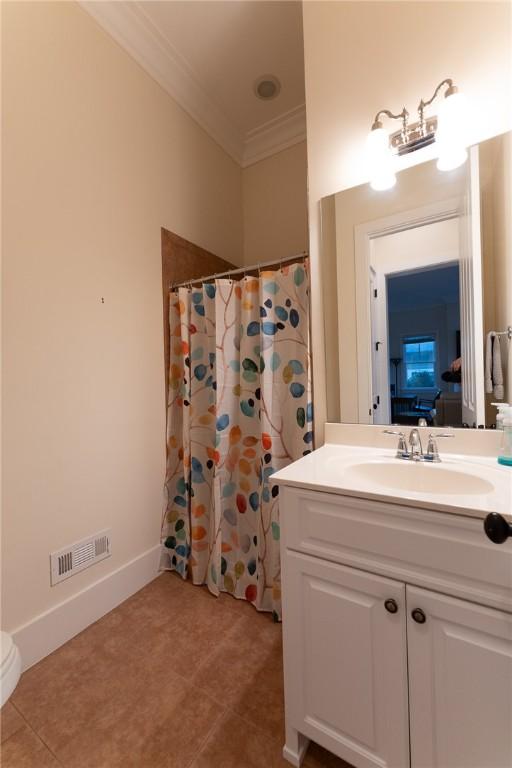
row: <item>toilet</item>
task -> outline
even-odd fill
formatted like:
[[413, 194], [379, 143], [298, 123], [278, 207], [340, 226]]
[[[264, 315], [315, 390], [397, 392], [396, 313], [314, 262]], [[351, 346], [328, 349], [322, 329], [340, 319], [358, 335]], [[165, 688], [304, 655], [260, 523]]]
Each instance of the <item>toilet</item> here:
[[0, 676], [0, 706], [3, 706], [14, 690], [18, 682], [21, 671], [21, 659], [20, 654], [10, 635], [2, 631], [0, 634], [0, 651], [1, 655]]

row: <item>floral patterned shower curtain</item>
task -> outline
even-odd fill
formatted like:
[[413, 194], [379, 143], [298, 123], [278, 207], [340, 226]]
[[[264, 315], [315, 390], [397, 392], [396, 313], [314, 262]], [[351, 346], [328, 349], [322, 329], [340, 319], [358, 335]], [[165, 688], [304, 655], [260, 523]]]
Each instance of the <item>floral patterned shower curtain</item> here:
[[313, 433], [310, 372], [308, 278], [307, 263], [298, 263], [237, 281], [226, 279], [203, 283], [200, 288], [180, 288], [170, 294], [170, 362], [167, 437], [167, 507], [162, 527], [162, 567], [174, 570], [198, 584], [207, 584], [212, 593], [228, 592], [280, 617], [280, 582], [278, 486], [272, 483], [272, 473], [312, 451]]

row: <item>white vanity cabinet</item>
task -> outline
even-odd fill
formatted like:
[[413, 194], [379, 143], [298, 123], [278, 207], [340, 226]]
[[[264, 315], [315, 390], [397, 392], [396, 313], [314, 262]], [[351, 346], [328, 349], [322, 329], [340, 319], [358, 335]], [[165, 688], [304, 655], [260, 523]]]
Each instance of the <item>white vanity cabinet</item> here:
[[[413, 587], [407, 587], [408, 614], [407, 619], [410, 707], [411, 763], [416, 768], [509, 768], [512, 764], [512, 618], [510, 614]], [[411, 612], [420, 610], [425, 617], [425, 623], [419, 624], [412, 619]]]
[[498, 547], [485, 538], [481, 520], [346, 496], [282, 486], [280, 490], [286, 726], [285, 758], [298, 767], [310, 738], [358, 768], [512, 768], [512, 540]]
[[[409, 756], [405, 584], [291, 551], [286, 554], [284, 576], [285, 616], [283, 621], [286, 676], [286, 717], [301, 731], [356, 766], [379, 766], [392, 768], [408, 765]], [[394, 608], [398, 611], [392, 614], [383, 607], [386, 601]]]

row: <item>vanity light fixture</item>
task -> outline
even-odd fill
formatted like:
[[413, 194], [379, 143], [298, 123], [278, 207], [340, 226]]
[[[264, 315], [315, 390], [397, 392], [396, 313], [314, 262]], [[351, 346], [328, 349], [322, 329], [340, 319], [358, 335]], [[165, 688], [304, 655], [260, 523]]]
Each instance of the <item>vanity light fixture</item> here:
[[[464, 99], [451, 79], [447, 78], [437, 86], [432, 97], [427, 101], [421, 100], [417, 109], [419, 119], [413, 123], [409, 122], [409, 113], [405, 107], [397, 115], [386, 109], [380, 110], [376, 115], [368, 139], [367, 150], [371, 177], [370, 184], [372, 188], [379, 191], [391, 188], [397, 182], [394, 167], [394, 155], [402, 156], [436, 143], [439, 147], [437, 166], [439, 170], [446, 171], [457, 168], [466, 160], [467, 152], [464, 137], [465, 118]], [[436, 98], [445, 85], [444, 99], [439, 108], [438, 116], [426, 117], [425, 110]], [[381, 116], [402, 121], [402, 128], [389, 136], [384, 129]]]

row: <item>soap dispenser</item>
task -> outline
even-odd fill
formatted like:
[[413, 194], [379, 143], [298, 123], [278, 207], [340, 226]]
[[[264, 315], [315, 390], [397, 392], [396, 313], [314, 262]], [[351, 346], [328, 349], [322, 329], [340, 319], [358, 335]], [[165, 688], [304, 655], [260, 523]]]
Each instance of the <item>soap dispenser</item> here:
[[503, 431], [502, 442], [497, 462], [503, 465], [512, 467], [512, 407], [509, 406], [503, 410]]
[[503, 424], [505, 416], [506, 409], [507, 409], [511, 406], [507, 403], [500, 402], [502, 403], [491, 403], [498, 409], [498, 413], [496, 417], [496, 430], [502, 431], [504, 427]]

